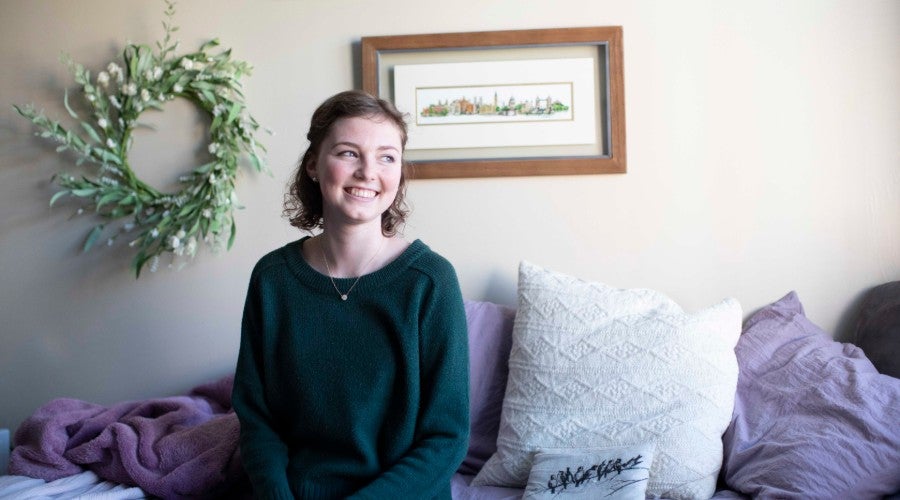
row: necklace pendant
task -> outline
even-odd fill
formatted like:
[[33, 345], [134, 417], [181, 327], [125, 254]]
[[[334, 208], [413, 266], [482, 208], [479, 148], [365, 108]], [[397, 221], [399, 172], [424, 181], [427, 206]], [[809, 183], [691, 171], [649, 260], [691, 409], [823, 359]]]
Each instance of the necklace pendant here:
[[325, 251], [324, 244], [321, 248], [322, 254], [328, 276], [335, 290], [339, 295], [342, 301], [347, 301], [349, 293], [352, 291], [363, 276], [363, 271], [369, 267], [381, 250], [384, 244], [385, 239], [382, 239], [381, 243], [376, 251], [363, 268], [361, 268], [360, 273], [347, 291], [346, 293], [341, 293], [332, 275], [327, 255]]

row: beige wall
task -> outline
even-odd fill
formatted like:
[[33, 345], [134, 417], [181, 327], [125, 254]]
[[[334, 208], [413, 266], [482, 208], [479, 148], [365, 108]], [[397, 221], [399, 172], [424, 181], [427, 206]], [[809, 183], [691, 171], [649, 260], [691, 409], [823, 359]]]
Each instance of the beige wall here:
[[[92, 221], [86, 217], [70, 221], [71, 206], [46, 207], [53, 190], [47, 179], [68, 161], [56, 155], [9, 106], [31, 102], [62, 118], [61, 91], [73, 82], [58, 57], [64, 51], [96, 72], [117, 54], [126, 40], [150, 44], [161, 37], [163, 2], [154, 0], [4, 0], [0, 5], [0, 282], [0, 427], [13, 427], [51, 397], [69, 396], [101, 403], [174, 394], [232, 370], [237, 348], [242, 302], [250, 269], [260, 255], [298, 236], [279, 216], [283, 186], [304, 144], [305, 126], [314, 107], [328, 95], [357, 83], [352, 45], [365, 35], [612, 25], [624, 26], [628, 167], [627, 175], [418, 181], [409, 188], [414, 214], [406, 236], [423, 239], [456, 264], [466, 298], [514, 303], [517, 265], [522, 258], [562, 272], [619, 286], [658, 288], [692, 311], [731, 295], [749, 312], [796, 289], [813, 320], [840, 338], [858, 295], [875, 284], [900, 278], [900, 91], [900, 1], [784, 1], [464, 0], [449, 2], [429, 0], [184, 0], [178, 7], [179, 36], [186, 51], [215, 35], [256, 68], [245, 82], [246, 98], [254, 115], [277, 134], [261, 138], [268, 147], [273, 177], [244, 173], [237, 191], [246, 208], [238, 214], [238, 241], [229, 253], [202, 256], [181, 272], [160, 271], [135, 281], [128, 271], [129, 253], [105, 247], [82, 257], [77, 250]], [[178, 174], [177, 159], [190, 157], [200, 138], [190, 106], [174, 103], [156, 120], [161, 132], [140, 136], [131, 159], [147, 178], [162, 179]]]

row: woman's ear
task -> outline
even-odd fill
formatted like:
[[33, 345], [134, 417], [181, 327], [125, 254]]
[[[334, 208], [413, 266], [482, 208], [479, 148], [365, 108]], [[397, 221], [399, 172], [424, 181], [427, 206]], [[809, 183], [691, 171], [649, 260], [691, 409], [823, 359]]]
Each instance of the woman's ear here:
[[318, 182], [318, 175], [316, 169], [316, 155], [311, 154], [308, 161], [306, 163], [306, 172], [309, 177], [314, 181], [312, 182]]

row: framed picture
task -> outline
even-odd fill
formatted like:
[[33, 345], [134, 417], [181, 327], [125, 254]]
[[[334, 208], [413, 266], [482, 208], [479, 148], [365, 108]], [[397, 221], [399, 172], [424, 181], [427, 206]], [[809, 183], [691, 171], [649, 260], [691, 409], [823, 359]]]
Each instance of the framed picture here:
[[414, 163], [414, 178], [439, 178], [626, 173], [622, 27], [573, 28], [365, 37], [361, 39], [363, 89], [391, 101], [409, 117], [409, 139], [405, 156]]

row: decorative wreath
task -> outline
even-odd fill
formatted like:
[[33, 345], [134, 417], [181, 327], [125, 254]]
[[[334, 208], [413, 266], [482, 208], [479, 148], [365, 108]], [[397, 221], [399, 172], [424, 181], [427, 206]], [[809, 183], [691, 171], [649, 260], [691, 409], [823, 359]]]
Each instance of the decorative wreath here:
[[[67, 129], [30, 105], [14, 108], [39, 129], [37, 135], [58, 141], [57, 152], [72, 151], [77, 157], [76, 165], [93, 164], [92, 175], [75, 176], [63, 173], [53, 176], [61, 189], [51, 197], [51, 206], [65, 194], [82, 200], [78, 214], [91, 209], [104, 220], [90, 231], [82, 245], [85, 252], [105, 238], [110, 246], [121, 235], [134, 235], [128, 246], [138, 249], [131, 266], [137, 278], [146, 263], [156, 272], [161, 254], [171, 253], [173, 262], [179, 257], [194, 257], [201, 242], [216, 250], [232, 246], [236, 232], [232, 211], [238, 207], [234, 187], [239, 158], [246, 153], [255, 171], [267, 171], [262, 154], [266, 149], [253, 138], [260, 125], [246, 111], [239, 78], [251, 70], [245, 62], [231, 60], [229, 49], [213, 54], [209, 51], [219, 45], [218, 39], [205, 43], [195, 52], [179, 56], [173, 54], [179, 44], [171, 39], [177, 28], [171, 24], [175, 2], [167, 0], [164, 41], [157, 43], [157, 54], [149, 46], [128, 44], [123, 51], [124, 65], [112, 62], [92, 80], [88, 70], [70, 60], [66, 61], [82, 91], [91, 115], [83, 119], [69, 106], [68, 91], [64, 96], [64, 105], [71, 117], [80, 122], [82, 134]], [[147, 109], [161, 110], [164, 103], [179, 97], [188, 99], [211, 116], [209, 146], [210, 161], [179, 177], [182, 188], [176, 193], [163, 193], [141, 181], [129, 165], [128, 154], [139, 115]], [[112, 228], [108, 227], [111, 222], [119, 222]]]

